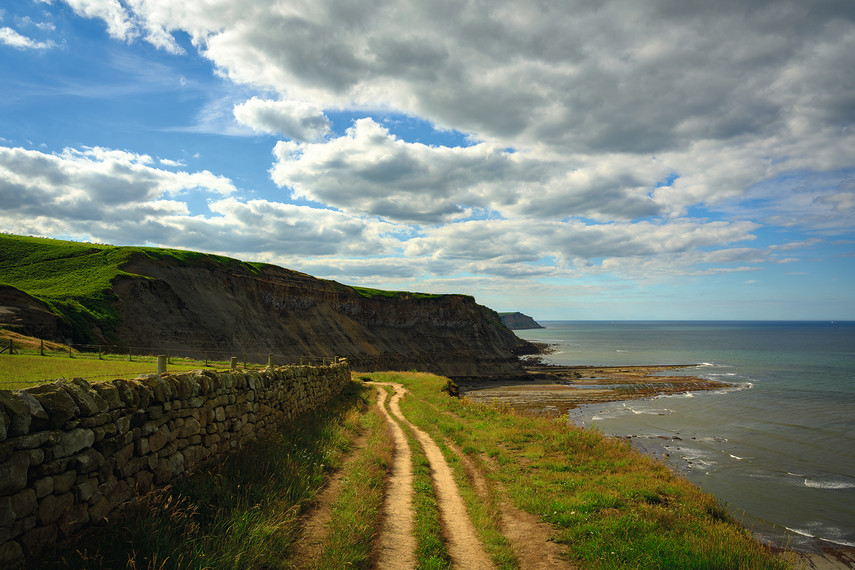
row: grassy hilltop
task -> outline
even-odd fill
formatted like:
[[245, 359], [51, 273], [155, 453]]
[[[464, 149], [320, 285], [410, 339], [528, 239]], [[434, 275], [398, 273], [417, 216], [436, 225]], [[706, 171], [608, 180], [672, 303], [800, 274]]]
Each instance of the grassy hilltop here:
[[[82, 341], [91, 339], [91, 326], [100, 327], [108, 337], [120, 317], [115, 308], [114, 280], [121, 276], [148, 278], [127, 272], [122, 268], [135, 260], [146, 259], [173, 266], [200, 265], [213, 270], [219, 268], [252, 275], [261, 275], [265, 268], [276, 268], [270, 264], [241, 261], [233, 258], [200, 252], [152, 247], [122, 246], [86, 243], [4, 234], [0, 234], [0, 285], [7, 285], [20, 290], [45, 303], [50, 310], [71, 326], [74, 335]], [[350, 289], [366, 298], [392, 298], [409, 297], [419, 299], [441, 297], [433, 294], [391, 291], [335, 284], [340, 287]]]

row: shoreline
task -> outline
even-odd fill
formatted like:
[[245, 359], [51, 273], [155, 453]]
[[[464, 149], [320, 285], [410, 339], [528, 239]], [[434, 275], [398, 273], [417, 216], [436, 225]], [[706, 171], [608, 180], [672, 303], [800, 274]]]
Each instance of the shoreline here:
[[682, 370], [702, 366], [697, 364], [640, 365], [628, 366], [562, 366], [537, 363], [526, 366], [527, 377], [513, 380], [490, 381], [468, 380], [459, 382], [460, 393], [474, 401], [503, 404], [534, 415], [565, 415], [571, 410], [586, 405], [651, 398], [664, 395], [735, 388], [734, 384], [705, 379], [695, 376], [661, 374], [670, 370]]
[[[667, 371], [700, 368], [703, 364], [669, 364], [665, 365], [573, 366], [551, 365], [536, 361], [526, 366], [527, 377], [511, 380], [488, 381], [468, 380], [459, 382], [460, 395], [477, 402], [504, 405], [527, 414], [557, 417], [568, 415], [573, 410], [584, 406], [652, 398], [689, 392], [739, 389], [739, 384], [716, 381], [693, 376], [669, 375]], [[806, 568], [834, 570], [855, 567], [855, 548], [814, 537], [807, 538], [798, 550], [790, 550]], [[636, 450], [649, 456], [667, 462], [668, 454], [654, 445], [646, 445], [636, 437], [626, 436]], [[777, 542], [758, 528], [752, 532], [760, 541], [779, 551], [792, 547]]]

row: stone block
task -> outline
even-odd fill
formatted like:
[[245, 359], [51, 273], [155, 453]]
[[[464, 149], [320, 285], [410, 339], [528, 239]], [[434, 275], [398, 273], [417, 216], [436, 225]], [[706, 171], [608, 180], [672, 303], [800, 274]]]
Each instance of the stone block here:
[[131, 385], [128, 381], [121, 379], [115, 379], [109, 383], [116, 388], [119, 397], [125, 407], [134, 407], [138, 405], [139, 401], [139, 397], [135, 394]]
[[6, 528], [11, 527], [18, 518], [13, 508], [11, 497], [0, 497], [0, 528]]
[[90, 506], [89, 511], [90, 520], [95, 522], [103, 520], [111, 511], [109, 498], [101, 496], [94, 504]]
[[77, 478], [77, 472], [70, 470], [60, 474], [53, 476], [54, 486], [54, 494], [64, 494], [71, 490], [75, 483]]
[[115, 461], [115, 469], [122, 469], [127, 462], [133, 457], [134, 447], [134, 443], [129, 443], [121, 449], [114, 455]]
[[161, 378], [153, 374], [144, 375], [137, 378], [140, 382], [150, 390], [151, 396], [151, 403], [162, 403], [169, 400], [172, 400], [171, 387], [166, 384]]
[[0, 496], [13, 494], [25, 488], [27, 484], [28, 471], [31, 462], [29, 454], [24, 453], [14, 453], [10, 458], [0, 464]]
[[[37, 525], [37, 518], [35, 514], [17, 520], [12, 527], [10, 533], [12, 537], [17, 537], [29, 531]], [[0, 568], [4, 567], [0, 564]]]
[[170, 441], [162, 448], [157, 453], [158, 457], [167, 457], [173, 454], [178, 450], [177, 445], [175, 441]]
[[34, 397], [39, 403], [48, 416], [48, 424], [52, 427], [57, 427], [61, 426], [76, 416], [80, 413], [80, 409], [67, 391], [62, 388], [58, 383], [43, 384], [28, 388], [27, 392]]
[[164, 425], [149, 437], [149, 447], [151, 452], [158, 452], [170, 439], [170, 432], [167, 426]]
[[201, 433], [201, 426], [199, 422], [196, 418], [192, 417], [187, 417], [180, 428], [178, 433], [179, 437], [187, 437]]
[[25, 489], [11, 497], [11, 506], [17, 518], [20, 519], [32, 515], [35, 511], [38, 502], [36, 492], [32, 489]]
[[12, 437], [25, 435], [29, 432], [32, 419], [31, 409], [27, 402], [20, 396], [20, 392], [13, 392], [6, 390], [0, 390], [0, 408], [8, 419], [8, 424], [3, 420], [6, 431], [7, 437]]
[[77, 500], [81, 502], [88, 502], [98, 491], [99, 485], [99, 481], [97, 477], [90, 477], [77, 485], [75, 489]]
[[9, 541], [0, 545], [0, 568], [17, 568], [23, 565], [25, 560], [23, 550], [20, 544], [15, 541]]
[[128, 501], [134, 496], [134, 491], [130, 484], [125, 479], [119, 481], [115, 489], [108, 497], [110, 504], [111, 510]]
[[106, 403], [109, 410], [114, 410], [120, 408], [125, 407], [126, 403], [120, 395], [118, 387], [114, 383], [100, 382], [96, 382], [91, 385], [92, 390], [96, 392]]
[[91, 416], [102, 412], [106, 412], [109, 408], [108, 404], [92, 387], [89, 383], [79, 377], [66, 382], [60, 382], [61, 386], [66, 390], [78, 406], [82, 416]]
[[37, 513], [38, 521], [43, 525], [48, 525], [57, 521], [74, 502], [74, 496], [71, 492], [60, 495], [49, 495], [43, 498], [39, 503]]
[[79, 426], [85, 428], [93, 428], [104, 425], [112, 421], [111, 415], [105, 412], [101, 412], [92, 416], [84, 418], [81, 418]]
[[60, 438], [56, 445], [52, 448], [53, 452], [53, 457], [58, 458], [66, 457], [86, 448], [91, 447], [94, 442], [94, 434], [93, 430], [86, 428], [76, 428], [68, 432], [61, 434]]
[[54, 492], [54, 481], [53, 476], [48, 476], [36, 480], [32, 486], [37, 498], [40, 499]]
[[115, 420], [116, 429], [118, 434], [123, 434], [129, 431], [131, 427], [131, 416], [121, 416]]
[[105, 457], [97, 451], [90, 448], [74, 456], [76, 461], [75, 468], [78, 474], [83, 475], [101, 471], [106, 464], [107, 463]]

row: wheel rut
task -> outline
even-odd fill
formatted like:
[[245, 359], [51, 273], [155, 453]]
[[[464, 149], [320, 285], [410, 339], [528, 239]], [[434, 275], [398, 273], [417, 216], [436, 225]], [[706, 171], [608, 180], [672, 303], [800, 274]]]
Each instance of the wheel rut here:
[[[395, 454], [384, 506], [384, 518], [377, 546], [377, 567], [381, 569], [410, 569], [416, 566], [416, 542], [414, 534], [413, 485], [412, 453], [403, 430], [388, 412], [385, 405], [387, 393], [384, 389], [377, 389], [377, 406], [391, 428], [395, 449]], [[397, 389], [390, 401], [390, 408], [397, 408], [402, 393]]]
[[[400, 410], [399, 401], [407, 391], [401, 384], [393, 383], [377, 383], [395, 388], [395, 394], [390, 401], [389, 408], [396, 419], [411, 429], [421, 445], [430, 464], [439, 509], [446, 532], [447, 544], [453, 567], [476, 570], [494, 568], [493, 564], [484, 549], [468, 514], [461, 495], [450, 468], [436, 442], [426, 433], [408, 421]], [[380, 563], [379, 568], [405, 568], [403, 565], [384, 566]], [[388, 420], [397, 425], [388, 415]], [[408, 464], [411, 470], [411, 464], [408, 459]]]

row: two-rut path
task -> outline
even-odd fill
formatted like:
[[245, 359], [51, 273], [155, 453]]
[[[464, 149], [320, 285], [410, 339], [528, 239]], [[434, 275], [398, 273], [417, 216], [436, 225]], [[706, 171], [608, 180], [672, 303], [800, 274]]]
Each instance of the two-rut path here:
[[[413, 480], [412, 450], [402, 425], [411, 430], [428, 459], [452, 568], [479, 570], [495, 568], [479, 539], [451, 470], [436, 442], [425, 432], [407, 420], [398, 403], [408, 392], [402, 384], [390, 382], [371, 382], [377, 389], [376, 408], [389, 425], [394, 445], [394, 457], [386, 488], [383, 511], [383, 520], [375, 546], [375, 562], [378, 569], [408, 570], [416, 567], [416, 540], [414, 535]], [[501, 529], [511, 546], [519, 569], [571, 569], [576, 567], [563, 558], [561, 546], [550, 541], [551, 527], [534, 516], [516, 509], [506, 497], [501, 503]], [[333, 501], [342, 483], [334, 478], [318, 499], [318, 507], [305, 522], [302, 548], [297, 556], [304, 564], [297, 567], [311, 567], [314, 544], [329, 516], [323, 504]], [[469, 459], [449, 442], [445, 442], [460, 458], [479, 498], [485, 500], [487, 484], [484, 476]], [[394, 393], [389, 399], [386, 386], [394, 388]]]
[[[407, 392], [403, 385], [396, 383], [373, 383], [379, 386], [391, 386], [396, 390], [389, 403], [390, 415], [385, 408], [386, 390], [378, 389], [378, 406], [393, 431], [395, 444], [395, 463], [390, 478], [385, 507], [385, 522], [380, 535], [380, 553], [377, 568], [415, 568], [415, 541], [412, 535], [413, 516], [412, 507], [412, 454], [400, 424], [406, 425], [415, 435], [430, 463], [437, 501], [446, 535], [448, 549], [453, 568], [474, 569], [490, 569], [494, 566], [478, 537], [450, 468], [436, 442], [425, 432], [408, 421], [400, 410], [399, 401]], [[560, 546], [549, 540], [551, 526], [538, 521], [536, 517], [518, 510], [506, 499], [501, 506], [503, 532], [511, 545], [520, 568], [541, 569], [575, 568], [562, 558]], [[483, 495], [486, 484], [483, 475], [477, 471], [463, 454], [457, 452], [472, 478], [479, 495]]]

